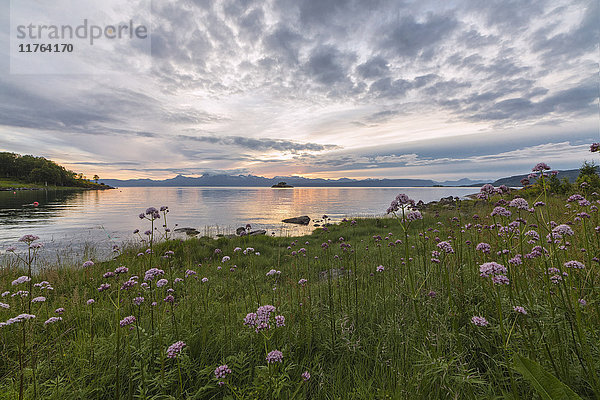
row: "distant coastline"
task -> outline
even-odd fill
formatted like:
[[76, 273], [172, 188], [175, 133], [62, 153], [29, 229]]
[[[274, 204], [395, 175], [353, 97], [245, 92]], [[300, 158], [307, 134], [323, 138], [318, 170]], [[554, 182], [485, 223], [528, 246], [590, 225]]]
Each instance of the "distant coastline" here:
[[[139, 179], [120, 180], [114, 179], [102, 179], [105, 184], [116, 187], [273, 187], [282, 181], [288, 185], [296, 188], [305, 187], [430, 187], [480, 187], [487, 183], [497, 186], [504, 185], [511, 187], [522, 187], [521, 180], [528, 175], [518, 175], [492, 180], [475, 180], [468, 178], [464, 178], [457, 180], [435, 181], [430, 179], [416, 179], [404, 178], [392, 179], [388, 178], [380, 179], [359, 179], [343, 178], [335, 179], [307, 178], [299, 176], [278, 176], [270, 178], [248, 174], [244, 175], [210, 174], [206, 173], [199, 177], [191, 177], [180, 175], [165, 180]], [[559, 171], [559, 177], [574, 182], [579, 173], [579, 169]]]

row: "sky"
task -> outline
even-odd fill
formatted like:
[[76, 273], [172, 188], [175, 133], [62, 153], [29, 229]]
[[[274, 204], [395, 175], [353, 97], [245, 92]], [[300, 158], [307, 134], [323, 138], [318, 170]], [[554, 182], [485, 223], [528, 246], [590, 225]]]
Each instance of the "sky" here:
[[[269, 177], [291, 175], [325, 178], [363, 178], [492, 179], [529, 172], [536, 163], [545, 162], [555, 169], [576, 169], [586, 160], [595, 160], [588, 145], [600, 141], [599, 75], [600, 1], [449, 0], [439, 1], [334, 0], [161, 0], [103, 1], [100, 11], [81, 6], [82, 1], [0, 0], [0, 151], [44, 156], [88, 177], [165, 179], [180, 174], [194, 177], [207, 173], [251, 174]], [[93, 47], [77, 42], [73, 54], [15, 54], [16, 21], [28, 20], [35, 24], [63, 22], [65, 8], [71, 10], [72, 24], [83, 19], [146, 22], [150, 35], [144, 40], [100, 40]]]

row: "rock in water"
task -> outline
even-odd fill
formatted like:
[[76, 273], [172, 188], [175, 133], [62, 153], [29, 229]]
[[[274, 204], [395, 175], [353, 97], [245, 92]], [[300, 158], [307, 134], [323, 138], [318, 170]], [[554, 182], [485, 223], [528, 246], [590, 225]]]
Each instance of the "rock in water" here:
[[266, 230], [260, 229], [259, 230], [255, 230], [248, 233], [249, 236], [258, 235], [264, 235], [266, 234]]
[[310, 221], [310, 218], [307, 216], [301, 216], [299, 217], [295, 217], [282, 220], [282, 222], [287, 223], [297, 224], [304, 225], [308, 225]]
[[246, 232], [246, 228], [244, 227], [238, 227], [236, 230], [236, 235], [240, 236], [241, 234]]
[[184, 233], [188, 235], [198, 235], [200, 232], [194, 228], [186, 227], [184, 228], [177, 228], [173, 231], [180, 233]]

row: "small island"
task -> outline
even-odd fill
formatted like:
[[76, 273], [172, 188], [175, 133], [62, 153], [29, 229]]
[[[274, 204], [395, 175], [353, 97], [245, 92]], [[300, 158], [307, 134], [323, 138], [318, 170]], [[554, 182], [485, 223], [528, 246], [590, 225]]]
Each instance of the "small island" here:
[[280, 182], [276, 184], [271, 186], [271, 188], [293, 188], [293, 186], [289, 185], [285, 182]]

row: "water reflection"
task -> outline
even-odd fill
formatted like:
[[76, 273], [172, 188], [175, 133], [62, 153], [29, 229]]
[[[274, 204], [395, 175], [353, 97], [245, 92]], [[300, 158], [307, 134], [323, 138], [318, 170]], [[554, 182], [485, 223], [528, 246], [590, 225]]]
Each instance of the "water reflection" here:
[[[83, 191], [51, 190], [23, 190], [15, 192], [7, 191], [0, 191], [0, 225], [29, 224], [38, 224], [44, 220], [60, 216], [62, 210], [61, 205], [78, 203], [77, 197], [81, 197]], [[34, 206], [34, 202], [38, 202], [39, 206]]]
[[[101, 191], [32, 191], [0, 192], [0, 251], [13, 244], [23, 235], [30, 233], [38, 235], [47, 245], [47, 249], [55, 251], [66, 246], [82, 249], [82, 243], [92, 244], [110, 250], [114, 244], [133, 239], [132, 231], [139, 228], [142, 232], [149, 228], [147, 222], [138, 218], [138, 214], [150, 206], [158, 207], [165, 205], [169, 206], [168, 222], [170, 227], [194, 227], [204, 234], [231, 233], [238, 227], [250, 222], [254, 229], [263, 229], [281, 235], [292, 235], [306, 233], [314, 228], [312, 224], [306, 227], [280, 223], [282, 219], [308, 214], [314, 221], [326, 213], [335, 220], [353, 216], [383, 215], [391, 200], [402, 191], [416, 200], [421, 199], [426, 202], [448, 196], [462, 196], [474, 192], [474, 188], [302, 188], [286, 189], [226, 187], [145, 188], [141, 187]], [[39, 207], [33, 207], [33, 201], [39, 201]]]

